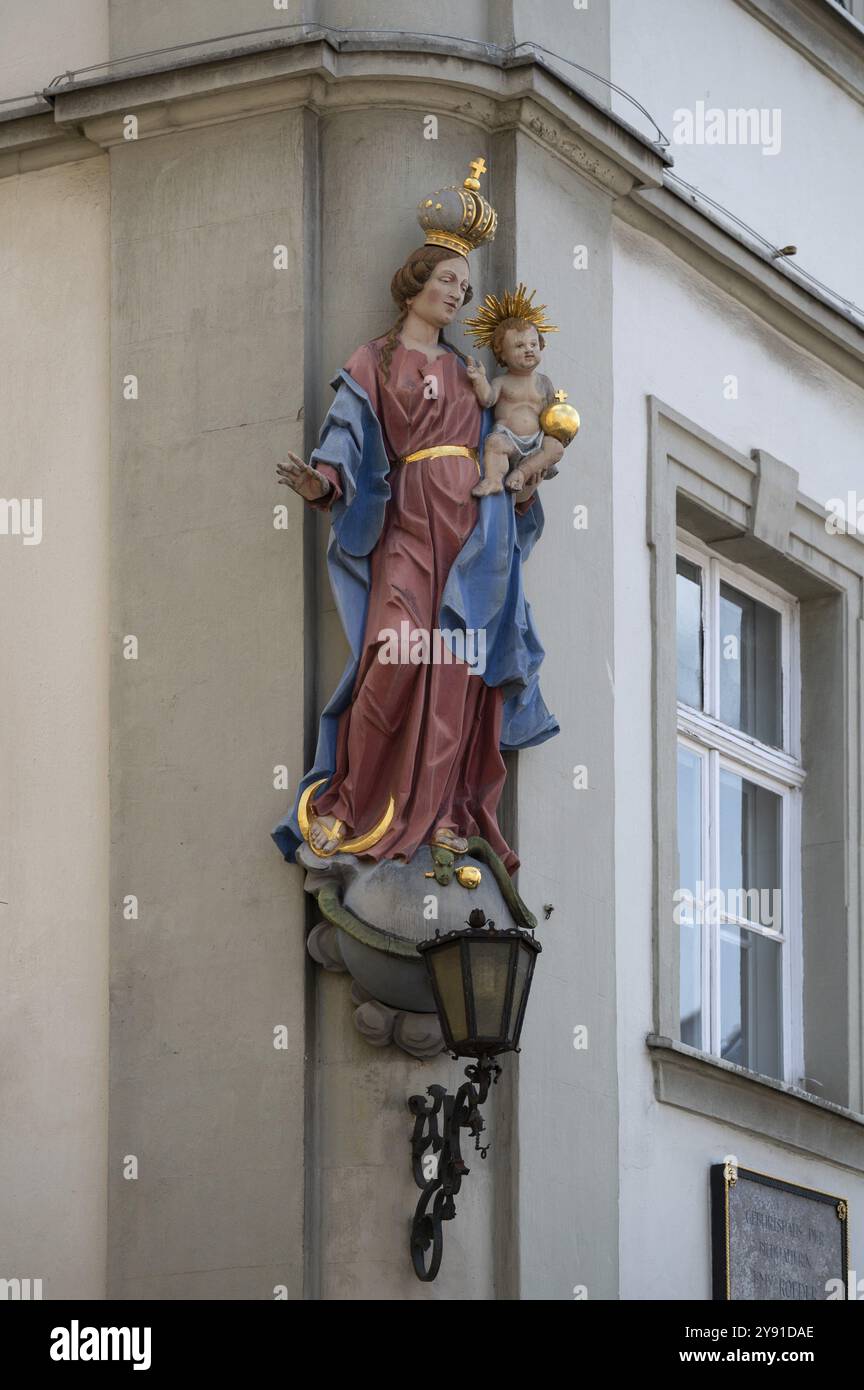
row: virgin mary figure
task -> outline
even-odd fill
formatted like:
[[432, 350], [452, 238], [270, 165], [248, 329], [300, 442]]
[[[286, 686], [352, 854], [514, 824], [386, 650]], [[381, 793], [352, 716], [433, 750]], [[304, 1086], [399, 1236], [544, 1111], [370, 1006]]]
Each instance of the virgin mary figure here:
[[411, 253], [392, 278], [391, 292], [399, 313], [388, 333], [357, 348], [332, 383], [336, 393], [309, 464], [290, 453], [278, 476], [313, 507], [331, 513], [328, 574], [351, 654], [337, 688], [321, 715], [314, 765], [303, 778], [292, 809], [275, 828], [272, 836], [288, 861], [304, 840], [321, 859], [340, 852], [408, 862], [421, 846], [439, 846], [465, 854], [470, 836], [483, 837], [513, 874], [520, 861], [499, 830], [496, 811], [507, 773], [501, 751], [535, 746], [559, 731], [539, 691], [538, 673], [544, 655], [523, 588], [521, 565], [544, 528], [537, 489], [472, 497], [491, 412], [481, 410], [469, 376], [470, 361], [444, 339], [443, 331], [472, 296], [467, 254], [494, 234], [495, 214], [479, 192], [477, 160], [461, 189], [443, 190], [419, 205], [427, 243]]

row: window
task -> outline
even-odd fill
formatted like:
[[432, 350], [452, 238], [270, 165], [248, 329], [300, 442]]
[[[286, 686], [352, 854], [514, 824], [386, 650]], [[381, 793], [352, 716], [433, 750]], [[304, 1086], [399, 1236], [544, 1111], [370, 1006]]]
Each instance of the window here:
[[[660, 400], [649, 397], [647, 541], [651, 552], [652, 844], [652, 1030], [646, 1037], [658, 1100], [835, 1161], [842, 1152], [859, 1171], [864, 1093], [860, 1050], [864, 1012], [861, 954], [864, 871], [864, 726], [861, 719], [862, 657], [864, 650], [864, 549], [858, 536], [834, 532], [825, 509], [801, 492], [797, 472], [762, 449], [739, 453]], [[772, 912], [771, 888], [782, 888], [782, 913]]]
[[760, 1074], [797, 1084], [803, 1070], [801, 947], [801, 790], [805, 779], [800, 754], [798, 605], [794, 598], [679, 531], [676, 589], [678, 777], [677, 783], [678, 869], [674, 914], [680, 933], [680, 1041]]
[[864, 23], [864, 0], [836, 0], [840, 7], [844, 9], [847, 13], [860, 22]]

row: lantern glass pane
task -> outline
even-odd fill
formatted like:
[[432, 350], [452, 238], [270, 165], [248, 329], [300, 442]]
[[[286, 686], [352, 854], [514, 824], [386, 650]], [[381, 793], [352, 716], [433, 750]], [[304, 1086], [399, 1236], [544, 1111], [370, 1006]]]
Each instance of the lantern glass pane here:
[[476, 1023], [476, 1037], [496, 1038], [502, 1035], [502, 1014], [506, 1000], [507, 984], [512, 947], [509, 941], [494, 942], [471, 941], [468, 948], [471, 964], [471, 972]]
[[508, 1037], [515, 1041], [515, 1032], [518, 1022], [525, 988], [533, 953], [526, 947], [520, 944], [517, 955], [516, 973], [512, 1009], [508, 1025]]
[[456, 941], [450, 945], [436, 949], [431, 955], [431, 963], [445, 1018], [451, 1032], [452, 1040], [457, 1042], [466, 1038], [468, 1033], [462, 972], [460, 942]]

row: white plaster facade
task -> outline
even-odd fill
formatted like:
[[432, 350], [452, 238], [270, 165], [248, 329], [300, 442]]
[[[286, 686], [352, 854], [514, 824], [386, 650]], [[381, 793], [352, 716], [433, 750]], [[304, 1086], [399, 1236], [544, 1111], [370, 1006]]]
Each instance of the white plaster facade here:
[[[45, 1298], [236, 1298], [525, 1300], [711, 1298], [708, 1168], [733, 1152], [747, 1166], [849, 1198], [851, 1267], [864, 1261], [864, 1026], [862, 1022], [862, 622], [843, 732], [853, 760], [837, 783], [854, 840], [840, 845], [850, 944], [840, 1114], [725, 1072], [734, 1118], [717, 1118], [717, 1065], [688, 1059], [686, 1104], [659, 1099], [674, 1060], [645, 1037], [665, 1033], [658, 995], [655, 848], [674, 826], [658, 822], [649, 457], [652, 398], [745, 461], [757, 449], [788, 465], [811, 509], [864, 484], [864, 318], [755, 248], [750, 234], [662, 185], [667, 162], [646, 119], [563, 58], [606, 75], [636, 97], [671, 136], [675, 110], [697, 103], [782, 110], [781, 150], [671, 145], [675, 171], [796, 259], [843, 299], [864, 304], [861, 183], [849, 164], [864, 121], [864, 31], [829, 0], [630, 0], [440, 5], [318, 2], [303, 17], [330, 28], [322, 41], [212, 40], [300, 18], [251, 4], [21, 3], [5, 4], [0, 98], [21, 98], [76, 65], [96, 70], [57, 87], [56, 100], [0, 105], [0, 219], [11, 312], [0, 331], [0, 384], [7, 443], [2, 495], [44, 498], [42, 544], [0, 535], [3, 605], [2, 836], [3, 1103], [16, 1120], [0, 1137], [0, 1277], [43, 1278]], [[538, 286], [560, 325], [545, 361], [583, 413], [583, 430], [547, 501], [547, 531], [525, 574], [547, 655], [543, 689], [563, 728], [558, 739], [520, 756], [516, 800], [521, 893], [535, 910], [553, 902], [522, 1045], [487, 1108], [491, 1155], [466, 1181], [436, 1284], [419, 1285], [407, 1259], [409, 1094], [461, 1071], [372, 1048], [354, 1032], [346, 977], [318, 971], [302, 950], [306, 917], [299, 870], [282, 863], [268, 836], [287, 799], [273, 784], [274, 764], [300, 776], [317, 714], [341, 666], [345, 648], [320, 564], [326, 529], [296, 509], [288, 533], [272, 530], [274, 464], [287, 448], [309, 451], [330, 394], [326, 384], [356, 344], [387, 328], [389, 274], [415, 242], [414, 204], [483, 151], [502, 232], [476, 260], [481, 293], [519, 278]], [[106, 68], [99, 63], [201, 39], [205, 47]], [[864, 541], [848, 537], [833, 564], [860, 575]], [[506, 48], [524, 39], [548, 53], [508, 64]], [[273, 244], [290, 247], [290, 269], [273, 275]], [[422, 141], [423, 115], [439, 115], [438, 142]], [[142, 644], [135, 668], [121, 654], [127, 633]], [[588, 791], [573, 790], [574, 765], [588, 765]], [[272, 1028], [285, 1024], [290, 1046], [274, 1053]], [[589, 506], [588, 531], [571, 526], [577, 504]], [[588, 1025], [590, 1048], [573, 1050], [576, 1025]], [[127, 114], [138, 116], [140, 140], [123, 139]], [[139, 898], [139, 919], [123, 917], [128, 894]]]

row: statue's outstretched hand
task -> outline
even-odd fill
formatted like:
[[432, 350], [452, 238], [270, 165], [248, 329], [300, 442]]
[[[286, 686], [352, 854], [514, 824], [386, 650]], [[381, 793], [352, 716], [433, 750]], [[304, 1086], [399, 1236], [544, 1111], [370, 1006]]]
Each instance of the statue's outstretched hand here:
[[288, 451], [288, 461], [284, 463], [277, 463], [277, 478], [279, 483], [286, 484], [306, 500], [315, 501], [326, 495], [331, 489], [331, 485], [327, 478], [290, 451]]
[[468, 378], [473, 382], [478, 380], [484, 381], [488, 378], [484, 364], [470, 356], [466, 356], [466, 370]]

